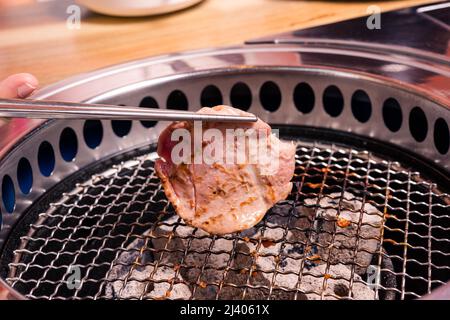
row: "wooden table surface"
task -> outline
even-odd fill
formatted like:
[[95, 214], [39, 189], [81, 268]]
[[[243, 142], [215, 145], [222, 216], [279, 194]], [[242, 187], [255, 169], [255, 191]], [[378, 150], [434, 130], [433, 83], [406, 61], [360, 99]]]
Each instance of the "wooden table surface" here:
[[[99, 15], [83, 10], [80, 30], [71, 30], [66, 27], [67, 8], [73, 1], [57, 0], [42, 2], [36, 0], [0, 0], [0, 79], [17, 72], [30, 72], [36, 75], [44, 85], [72, 75], [131, 60], [165, 53], [211, 47], [240, 44], [249, 39], [295, 29], [304, 28], [365, 15], [368, 6], [376, 3], [383, 11], [434, 2], [421, 0], [395, 1], [336, 1], [260, 0], [207, 0], [192, 8], [175, 13], [155, 17], [137, 18], [116, 18]], [[11, 5], [15, 1], [21, 4]]]

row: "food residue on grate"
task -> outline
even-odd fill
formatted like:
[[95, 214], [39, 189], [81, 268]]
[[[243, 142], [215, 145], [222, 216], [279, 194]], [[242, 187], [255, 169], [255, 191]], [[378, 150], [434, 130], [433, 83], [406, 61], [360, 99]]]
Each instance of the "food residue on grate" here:
[[327, 167], [323, 168], [321, 168], [321, 172], [323, 173], [327, 173], [331, 172], [331, 169]]
[[316, 255], [318, 254], [311, 256], [310, 256], [306, 258], [310, 261], [315, 261], [313, 262], [317, 261], [321, 260], [321, 259], [320, 255]]
[[304, 185], [313, 189], [320, 189], [322, 186], [322, 184], [320, 183], [307, 183]]
[[351, 221], [348, 220], [344, 218], [340, 217], [339, 217], [337, 221], [337, 225], [342, 228], [346, 228], [351, 225]]
[[385, 213], [384, 216], [386, 219], [395, 219], [396, 218], [395, 215], [392, 215], [388, 213]]
[[273, 246], [275, 244], [273, 240], [267, 239], [263, 239], [261, 242], [261, 243], [263, 246], [263, 247], [267, 248]]

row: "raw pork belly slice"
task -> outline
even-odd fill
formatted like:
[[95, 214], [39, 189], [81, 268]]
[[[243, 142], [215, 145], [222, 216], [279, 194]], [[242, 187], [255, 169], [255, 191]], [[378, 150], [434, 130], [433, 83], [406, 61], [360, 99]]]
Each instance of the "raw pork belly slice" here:
[[[292, 188], [291, 180], [294, 174], [295, 162], [295, 145], [291, 142], [282, 142], [272, 133], [269, 125], [258, 119], [256, 123], [247, 123], [213, 122], [202, 123], [204, 133], [209, 128], [218, 129], [225, 137], [226, 129], [253, 129], [265, 133], [267, 150], [263, 157], [264, 161], [235, 162], [230, 163], [225, 161], [193, 163], [195, 162], [175, 164], [171, 159], [172, 150], [179, 141], [171, 141], [171, 133], [177, 129], [185, 129], [193, 133], [193, 122], [175, 122], [170, 125], [161, 133], [158, 144], [158, 153], [160, 157], [155, 164], [156, 173], [161, 180], [166, 195], [174, 207], [178, 215], [182, 217], [186, 223], [204, 230], [212, 234], [227, 234], [251, 228], [259, 222], [273, 205], [279, 201], [286, 199]], [[202, 108], [198, 113], [249, 115], [245, 112], [228, 106], [218, 106], [211, 108]], [[231, 148], [235, 150], [243, 145], [237, 138]], [[213, 139], [207, 141], [202, 137], [202, 145], [206, 146], [212, 143]], [[230, 148], [224, 137], [223, 147]], [[249, 142], [244, 147], [247, 152], [254, 152], [248, 148]], [[230, 150], [224, 150], [223, 159]], [[268, 168], [275, 163], [274, 167]]]

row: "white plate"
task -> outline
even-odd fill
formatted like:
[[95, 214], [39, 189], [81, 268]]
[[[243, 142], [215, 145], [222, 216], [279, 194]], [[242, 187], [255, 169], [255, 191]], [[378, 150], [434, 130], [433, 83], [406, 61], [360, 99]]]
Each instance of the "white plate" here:
[[75, 0], [79, 3], [85, 6], [91, 10], [100, 13], [113, 16], [132, 17], [154, 15], [172, 12], [183, 9], [196, 4], [204, 0]]

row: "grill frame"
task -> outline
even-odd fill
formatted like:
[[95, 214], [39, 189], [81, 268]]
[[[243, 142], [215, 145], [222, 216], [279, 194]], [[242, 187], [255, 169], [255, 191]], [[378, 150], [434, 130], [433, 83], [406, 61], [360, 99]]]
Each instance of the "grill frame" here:
[[[318, 46], [301, 47], [287, 45], [255, 45], [158, 57], [113, 67], [70, 79], [49, 87], [36, 94], [34, 98], [94, 102], [125, 103], [117, 98], [121, 96], [128, 102], [132, 93], [144, 92], [150, 88], [162, 87], [200, 77], [208, 78], [225, 75], [242, 77], [252, 73], [261, 73], [273, 71], [284, 72], [298, 72], [313, 78], [323, 76], [335, 81], [361, 82], [364, 86], [352, 87], [356, 90], [362, 87], [371, 95], [372, 90], [365, 87], [378, 87], [395, 91], [407, 101], [407, 110], [417, 104], [423, 107], [433, 121], [439, 117], [449, 122], [448, 100], [437, 94], [412, 77], [405, 82], [394, 79], [382, 70], [395, 63], [406, 67], [413, 76], [415, 71], [425, 78], [448, 76], [447, 69], [412, 59], [403, 59], [399, 61], [389, 56], [382, 56], [356, 50], [331, 50]], [[11, 176], [16, 187], [17, 204], [13, 215], [5, 214], [4, 205], [0, 204], [3, 219], [0, 240], [1, 247], [12, 228], [31, 203], [60, 180], [93, 162], [121, 152], [155, 142], [164, 123], [159, 123], [156, 128], [146, 129], [134, 122], [132, 132], [124, 139], [114, 136], [108, 122], [102, 122], [106, 137], [115, 137], [107, 141], [107, 147], [102, 146], [96, 150], [88, 149], [82, 142], [82, 122], [42, 121], [23, 121], [13, 120], [8, 127], [1, 128], [1, 132], [6, 138], [0, 142], [1, 171], [0, 178], [7, 174]], [[74, 128], [78, 137], [79, 145], [81, 155], [72, 162], [64, 162], [55, 148], [57, 168], [50, 178], [44, 179], [39, 175], [36, 160], [32, 164], [35, 184], [30, 195], [23, 196], [18, 189], [15, 176], [16, 164], [20, 155], [24, 154], [32, 159], [37, 152], [30, 147], [33, 138], [36, 145], [48, 135], [53, 139], [53, 146], [57, 145], [55, 133], [67, 126]], [[322, 112], [316, 123], [304, 123], [305, 118], [290, 105], [281, 107], [278, 113], [290, 107], [289, 113], [296, 112], [294, 124], [307, 124], [316, 125], [325, 119], [325, 127], [361, 134], [356, 128], [364, 128], [362, 132], [367, 132], [367, 136], [378, 136], [381, 130], [371, 130], [367, 124], [361, 125], [350, 118], [341, 118], [349, 121], [343, 125], [329, 120], [327, 115]], [[450, 164], [444, 162], [448, 157], [436, 153], [430, 139], [420, 144], [412, 141], [409, 132], [402, 132], [401, 136], [413, 142], [407, 145], [413, 152], [433, 161], [435, 166], [448, 170]], [[263, 110], [256, 95], [258, 84], [252, 84], [254, 104], [251, 111], [265, 120], [273, 120], [273, 115]], [[350, 112], [348, 102], [352, 90], [345, 90], [344, 95], [346, 102], [345, 111]], [[283, 124], [290, 121], [289, 117], [279, 115], [276, 122]], [[404, 141], [392, 139], [393, 144], [405, 147]], [[373, 106], [381, 104], [379, 100], [372, 100]], [[314, 109], [323, 109], [320, 101]], [[13, 289], [12, 296], [22, 298]], [[316, 92], [316, 101], [323, 87]], [[326, 61], [333, 61], [332, 67]], [[0, 284], [7, 286], [0, 278]], [[308, 60], [309, 66], [303, 62]], [[131, 104], [137, 103], [131, 99]], [[355, 60], [349, 61], [350, 56]]]
[[[413, 175], [417, 174], [414, 171], [406, 170], [400, 168], [398, 163], [394, 162], [382, 161], [372, 154], [365, 151], [359, 151], [355, 149], [348, 148], [333, 144], [319, 145], [311, 143], [305, 142], [301, 142], [300, 148], [302, 149], [301, 156], [297, 157], [297, 171], [300, 175], [293, 179], [296, 183], [296, 190], [301, 192], [300, 193], [295, 191], [293, 193], [288, 199], [287, 203], [291, 202], [293, 206], [305, 206], [305, 204], [297, 199], [293, 201], [293, 197], [298, 197], [299, 193], [307, 197], [305, 198], [310, 198], [308, 191], [307, 193], [308, 188], [303, 186], [311, 183], [316, 180], [311, 178], [319, 172], [324, 168], [334, 168], [327, 172], [321, 174], [320, 181], [323, 177], [323, 181], [328, 181], [327, 177], [326, 179], [327, 174], [334, 177], [332, 180], [339, 178], [341, 174], [335, 173], [337, 172], [333, 170], [345, 170], [345, 168], [339, 168], [340, 159], [342, 159], [337, 155], [341, 154], [344, 160], [347, 157], [347, 161], [346, 168], [351, 168], [350, 171], [354, 173], [359, 172], [360, 169], [364, 167], [364, 164], [359, 163], [365, 159], [367, 159], [367, 164], [369, 167], [371, 163], [375, 168], [371, 170], [377, 170], [375, 165], [384, 164], [388, 169], [388, 171], [381, 174], [383, 178], [386, 173], [388, 181], [386, 183], [388, 186], [389, 182], [389, 174], [392, 173], [392, 177], [396, 173], [400, 172], [403, 174]], [[156, 198], [160, 199], [156, 202], [162, 201], [163, 198], [161, 187], [157, 181], [156, 175], [151, 176], [147, 175], [141, 176], [137, 170], [142, 166], [144, 162], [143, 160], [137, 164], [134, 160], [134, 154], [137, 154], [137, 158], [142, 159], [149, 160], [154, 160], [156, 156], [153, 154], [149, 154], [146, 152], [140, 151], [138, 152], [133, 152], [133, 157], [129, 157], [117, 159], [106, 164], [97, 164], [94, 169], [94, 171], [97, 171], [104, 167], [109, 168], [114, 162], [118, 168], [116, 169], [113, 165], [112, 169], [107, 169], [108, 175], [104, 178], [108, 180], [113, 176], [117, 176], [118, 172], [121, 171], [120, 167], [125, 168], [135, 168], [127, 174], [134, 177], [138, 176], [142, 183], [138, 183], [137, 187], [141, 188], [145, 188], [149, 186], [156, 188], [153, 194], [150, 199]], [[153, 246], [145, 246], [146, 249], [139, 250], [141, 254], [147, 250], [151, 252], [155, 255], [155, 252], [159, 253], [163, 252], [168, 255], [175, 255], [177, 252], [184, 251], [183, 256], [181, 259], [181, 265], [183, 265], [183, 262], [186, 258], [187, 254], [198, 254], [203, 253], [205, 261], [201, 270], [203, 271], [199, 272], [197, 283], [194, 287], [201, 291], [204, 288], [200, 285], [204, 282], [199, 280], [203, 277], [204, 269], [207, 264], [208, 257], [216, 255], [219, 253], [224, 253], [228, 252], [219, 249], [219, 251], [215, 250], [211, 253], [211, 248], [213, 245], [214, 241], [220, 241], [220, 239], [230, 239], [230, 241], [233, 241], [233, 247], [232, 252], [236, 252], [236, 242], [242, 244], [246, 242], [245, 237], [245, 231], [244, 234], [239, 234], [229, 235], [221, 237], [214, 237], [214, 239], [211, 243], [209, 250], [203, 251], [196, 251], [199, 249], [190, 249], [188, 244], [184, 250], [182, 245], [181, 247], [166, 244], [158, 249]], [[222, 280], [218, 283], [214, 284], [221, 288], [224, 286], [224, 280], [225, 282], [225, 287], [240, 288], [244, 288], [244, 291], [242, 291], [242, 298], [246, 298], [246, 289], [250, 292], [261, 290], [261, 291], [268, 290], [271, 292], [274, 290], [274, 292], [281, 290], [287, 293], [294, 294], [292, 287], [291, 289], [284, 287], [278, 288], [273, 286], [273, 284], [269, 285], [270, 286], [260, 284], [255, 286], [252, 282], [252, 278], [249, 276], [247, 279], [247, 283], [242, 283], [234, 287], [233, 284], [225, 281], [226, 277], [226, 273], [225, 273]], [[377, 252], [382, 249], [381, 245], [374, 253], [380, 254], [380, 257], [384, 257], [383, 259], [379, 258], [377, 263], [381, 268], [380, 270], [386, 275], [388, 275], [388, 281], [390, 275], [392, 279], [392, 277], [399, 274], [403, 276], [402, 280], [409, 275], [404, 269], [396, 272], [385, 267], [386, 263], [382, 263], [387, 257], [389, 262], [392, 258], [394, 260], [399, 260], [400, 258], [391, 253]], [[132, 230], [134, 230], [135, 226], [139, 226], [147, 224], [152, 230], [155, 230], [154, 225], [148, 222], [144, 223], [141, 219], [145, 214], [149, 215], [154, 214], [156, 215], [155, 209], [147, 211], [149, 204], [156, 205], [151, 201], [145, 204], [146, 209], [139, 213], [133, 213], [133, 210], [124, 210], [129, 213], [133, 215], [132, 221], [136, 220], [136, 224], [133, 223]], [[134, 236], [135, 241], [139, 239], [144, 240], [147, 242], [163, 239], [167, 236], [152, 232], [151, 233], [145, 232], [141, 234], [139, 231], [135, 233], [131, 233], [131, 240], [128, 243], [132, 241]], [[337, 189], [342, 188], [342, 193], [346, 187], [346, 185], [351, 187], [349, 187], [345, 191], [353, 192], [353, 188], [359, 189], [356, 183], [357, 181], [367, 179], [363, 177], [358, 178], [354, 181], [351, 181], [352, 175], [346, 172], [343, 181], [339, 181]], [[173, 226], [172, 222], [165, 222], [164, 216], [173, 216], [173, 208], [165, 215], [160, 213], [155, 216], [156, 222], [161, 224], [166, 227], [171, 225]], [[321, 197], [323, 188], [328, 191], [324, 191], [323, 196], [327, 197], [332, 190], [335, 190], [336, 187], [332, 185], [323, 185], [323, 183], [320, 187], [320, 193], [311, 193], [317, 196]], [[120, 264], [120, 257], [119, 252], [122, 252], [122, 254], [128, 253], [130, 249], [127, 245], [127, 242], [123, 242], [120, 246], [121, 249], [116, 253], [114, 261]], [[302, 267], [302, 271], [300, 274], [304, 276], [311, 276], [316, 277], [320, 279], [323, 276], [315, 274], [311, 275], [308, 268], [304, 268], [308, 258], [303, 257]], [[145, 288], [150, 284], [156, 285], [158, 283], [169, 283], [168, 279], [165, 281], [160, 279], [153, 284], [153, 281], [141, 280], [137, 280], [131, 277], [130, 283], [139, 282], [145, 283]], [[104, 280], [101, 285], [99, 291], [96, 295], [89, 296], [86, 298], [108, 298], [105, 293], [101, 294], [102, 287], [104, 289], [107, 284], [103, 285], [103, 284], [108, 282], [108, 280]], [[156, 258], [157, 262], [154, 260], [148, 263], [152, 266], [155, 265], [161, 267], [169, 266], [173, 267], [173, 265], [170, 265], [170, 260], [165, 262], [158, 259]], [[276, 243], [281, 241], [281, 247], [280, 252], [281, 256], [290, 257], [290, 254], [283, 253], [282, 247], [286, 245], [290, 245], [292, 240], [288, 240], [287, 243], [284, 235], [282, 240], [273, 241]], [[254, 238], [253, 236], [250, 236], [251, 241], [255, 241], [257, 244], [257, 250], [264, 251], [262, 244], [265, 238], [265, 237]], [[266, 228], [273, 229], [285, 229], [286, 233], [288, 229], [288, 225], [284, 225], [281, 227], [272, 225], [270, 226], [267, 225], [267, 220], [259, 227], [263, 229]], [[234, 261], [232, 257], [234, 255], [230, 255], [229, 261], [226, 266], [226, 271], [222, 272], [237, 272], [240, 270], [235, 270], [236, 266], [232, 267], [231, 261]], [[368, 192], [365, 188], [368, 186], [364, 186], [363, 197], [370, 196], [370, 200], [368, 200], [368, 203], [373, 204], [373, 199], [376, 199], [377, 196], [373, 196], [369, 190]], [[405, 294], [404, 290], [394, 289], [389, 289], [387, 293], [402, 295], [400, 298], [404, 298], [403, 294]], [[196, 239], [200, 239], [205, 237], [210, 238], [206, 235], [200, 233], [200, 238], [194, 235], [188, 235], [187, 237], [188, 241], [196, 241]], [[54, 295], [47, 296], [43, 296], [31, 297], [36, 298], [54, 298], [59, 299], [63, 297], [57, 297], [56, 293], [58, 290], [56, 289]], [[84, 188], [87, 186], [92, 187], [92, 181], [88, 179], [88, 182], [81, 183], [81, 186], [77, 189]], [[374, 184], [382, 183], [382, 178], [379, 180], [381, 178], [372, 177], [372, 175], [368, 175], [367, 177], [371, 177]], [[184, 237], [180, 235], [178, 236], [173, 236], [173, 241], [180, 242]], [[252, 257], [252, 266], [256, 264], [255, 256], [243, 253], [245, 256]], [[55, 202], [59, 203], [66, 203], [70, 195], [66, 195], [68, 196], [63, 196], [63, 200]], [[279, 265], [278, 262], [276, 268], [280, 274], [290, 274], [290, 271], [286, 271], [278, 270]], [[175, 223], [175, 226], [182, 226], [184, 225], [179, 217]], [[130, 194], [129, 197], [136, 197], [141, 198], [142, 194], [139, 192], [133, 194], [135, 195]], [[376, 201], [379, 205], [386, 201], [386, 205], [390, 200], [386, 197], [385, 200]], [[263, 252], [260, 256], [264, 257], [271, 257], [273, 253], [268, 254]], [[165, 204], [161, 205], [166, 211], [169, 207], [167, 204], [166, 200], [163, 200]], [[130, 233], [124, 234], [118, 233], [123, 237], [125, 237], [125, 239], [129, 239]], [[60, 218], [63, 220], [71, 218], [71, 213]], [[104, 248], [105, 241], [109, 241], [105, 239], [111, 239], [107, 236], [103, 238], [103, 245], [99, 248]], [[295, 292], [295, 297], [299, 298], [299, 294], [305, 294], [304, 292], [299, 291]], [[58, 288], [65, 283], [57, 281], [55, 284]], [[42, 221], [32, 224], [47, 228], [45, 225], [41, 225]], [[272, 274], [269, 271], [262, 269], [262, 271], [258, 271], [270, 275]], [[128, 262], [127, 267], [132, 268], [135, 264], [131, 262]], [[60, 251], [61, 255], [68, 254], [69, 250], [63, 250], [65, 251]], [[133, 179], [125, 179], [127, 180], [126, 184], [130, 183], [134, 183]], [[330, 157], [323, 158], [323, 153], [329, 153]], [[90, 173], [86, 174], [82, 174], [81, 177], [90, 177]], [[398, 194], [402, 188], [398, 189], [391, 194]], [[55, 209], [50, 209], [47, 214], [53, 214]], [[73, 256], [75, 256], [75, 261], [80, 252], [77, 253], [73, 252]], [[59, 266], [58, 268], [68, 268], [70, 264], [68, 265]], [[52, 237], [43, 237], [47, 241], [51, 241]], [[32, 232], [30, 231], [27, 237], [33, 238]], [[150, 163], [145, 166], [149, 169], [153, 167]], [[138, 297], [133, 298], [144, 298], [144, 292]], [[77, 190], [73, 190], [72, 194], [76, 195], [78, 194]], [[92, 179], [94, 181], [99, 181], [95, 175]], [[75, 197], [79, 199], [77, 200], [83, 201], [84, 197]], [[362, 280], [354, 279], [355, 283], [359, 283]], [[104, 213], [102, 209], [101, 219], [103, 219], [105, 213]], [[217, 293], [216, 298], [219, 297], [220, 289], [218, 289]], [[64, 243], [70, 243], [64, 240], [66, 239], [59, 239]], [[304, 231], [309, 232], [307, 231], [311, 229], [301, 229], [302, 233]], [[330, 264], [329, 258], [327, 264], [327, 268], [329, 268]], [[115, 224], [121, 219], [119, 216], [114, 224]], [[82, 181], [83, 179], [80, 180], [80, 177], [77, 177], [76, 181]], [[398, 268], [400, 261], [395, 261]], [[446, 197], [449, 199], [448, 193], [447, 195], [442, 195], [442, 197]], [[74, 299], [81, 299], [87, 297], [77, 297]], [[97, 266], [94, 264], [89, 268], [94, 268]], [[88, 277], [88, 281], [96, 280]], [[323, 294], [321, 297], [323, 298], [329, 296]], [[79, 250], [82, 248], [73, 248], [73, 250]], [[97, 258], [99, 255], [101, 251], [97, 251]], [[208, 282], [206, 282], [208, 287], [212, 285]], [[311, 165], [311, 172], [307, 169]], [[83, 220], [90, 216], [83, 216]], [[408, 261], [410, 260], [404, 257], [404, 261]], [[194, 268], [188, 264], [187, 268]], [[123, 188], [119, 193], [125, 192]], [[159, 198], [155, 193], [160, 193]], [[211, 269], [210, 264], [206, 269]], [[378, 297], [379, 292], [377, 289], [376, 293]], [[314, 157], [314, 153], [318, 153], [318, 155]], [[391, 208], [387, 204], [385, 208]], [[406, 268], [406, 262], [403, 266], [403, 268]], [[106, 275], [104, 279], [110, 279]], [[182, 283], [188, 283], [184, 279]], [[270, 292], [267, 298], [271, 298]], [[41, 211], [37, 210], [34, 210], [36, 213]], [[168, 241], [170, 242], [171, 237], [169, 236]], [[306, 242], [310, 241], [308, 236]], [[313, 294], [310, 292], [306, 292], [306, 294]], [[73, 208], [73, 205], [68, 204], [69, 206]], [[107, 205], [108, 208], [111, 208], [111, 205]], [[108, 273], [108, 275], [111, 270], [111, 265]], [[197, 266], [197, 269], [200, 270], [200, 266]], [[327, 280], [324, 277], [324, 284]], [[335, 299], [338, 296], [332, 295]], [[129, 205], [133, 205], [131, 200]], [[279, 215], [279, 213], [275, 213], [275, 216]], [[290, 214], [288, 219], [292, 219]], [[115, 184], [113, 183], [108, 185], [111, 186]], [[109, 249], [113, 252], [114, 248]], [[305, 169], [300, 169], [300, 173], [298, 167]], [[406, 292], [410, 295], [414, 293], [412, 293]], [[67, 238], [71, 239], [72, 235]], [[308, 242], [303, 245], [307, 246]], [[445, 267], [450, 270], [449, 266]], [[173, 281], [170, 286], [174, 285]], [[419, 181], [419, 183], [427, 183], [423, 182]], [[316, 231], [312, 231], [313, 235]], [[48, 271], [48, 267], [44, 269]], [[341, 282], [345, 282], [343, 278]], [[394, 177], [392, 178], [394, 182], [395, 181]], [[67, 184], [72, 184], [72, 181]], [[316, 207], [313, 204], [312, 208]], [[43, 218], [46, 215], [46, 214], [43, 214]], [[290, 231], [292, 226], [290, 226], [289, 229]], [[407, 237], [407, 232], [404, 236]], [[117, 281], [119, 280], [115, 280], [114, 285]], [[143, 182], [145, 178], [147, 181]], [[87, 210], [94, 210], [91, 208]], [[193, 227], [189, 229], [194, 230]], [[108, 234], [112, 232], [111, 229]], [[100, 241], [102, 238], [97, 239]], [[354, 156], [352, 161], [352, 155]], [[102, 185], [100, 182], [98, 185]], [[395, 191], [395, 188], [391, 189]], [[363, 225], [367, 225], [364, 222]], [[91, 228], [91, 234], [93, 231]], [[43, 252], [47, 252], [45, 249]], [[56, 258], [57, 261], [60, 258]], [[130, 276], [130, 272], [127, 277]], [[75, 291], [79, 293], [79, 290]], [[251, 292], [249, 296], [252, 296]], [[108, 213], [110, 212], [107, 208]], [[75, 209], [77, 206], [75, 204]], [[333, 233], [334, 238], [335, 233]], [[280, 293], [278, 291], [278, 296]], [[301, 283], [301, 280], [298, 281]], [[428, 289], [431, 290], [431, 287]], [[331, 167], [329, 166], [331, 163]], [[357, 166], [361, 165], [361, 167]], [[410, 203], [414, 203], [414, 201]], [[409, 223], [413, 223], [412, 221]], [[194, 233], [198, 231], [194, 231]], [[359, 230], [357, 233], [359, 234]], [[178, 261], [177, 259], [174, 260]], [[195, 295], [195, 288], [194, 293]]]

